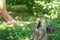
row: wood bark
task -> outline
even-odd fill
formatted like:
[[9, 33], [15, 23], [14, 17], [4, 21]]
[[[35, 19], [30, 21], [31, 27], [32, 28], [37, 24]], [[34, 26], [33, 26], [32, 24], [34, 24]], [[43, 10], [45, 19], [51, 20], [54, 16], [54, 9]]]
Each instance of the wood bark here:
[[45, 24], [45, 19], [43, 17], [38, 23], [38, 24], [34, 29], [33, 36], [33, 40], [47, 40], [47, 34]]

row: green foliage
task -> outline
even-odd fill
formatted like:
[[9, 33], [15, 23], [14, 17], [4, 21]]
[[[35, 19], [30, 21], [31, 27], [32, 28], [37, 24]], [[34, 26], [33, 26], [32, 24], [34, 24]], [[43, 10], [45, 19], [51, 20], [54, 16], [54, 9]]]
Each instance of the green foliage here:
[[33, 12], [33, 7], [35, 3], [34, 0], [25, 0], [25, 3], [26, 5], [29, 9], [32, 14]]
[[[25, 24], [20, 24], [10, 25], [6, 25], [1, 19], [0, 24], [0, 39], [3, 40], [32, 40], [33, 36], [33, 32], [34, 28], [36, 25], [32, 24], [27, 25]], [[56, 21], [55, 24], [56, 22], [55, 29], [55, 33], [51, 34], [48, 34], [48, 40], [60, 40], [60, 26], [59, 22], [60, 24], [60, 19], [52, 19]], [[49, 20], [51, 21], [50, 18]], [[32, 19], [31, 18], [31, 20], [32, 20]], [[49, 23], [50, 23], [50, 22], [49, 21]]]
[[[1, 40], [32, 40], [33, 29], [35, 25], [24, 25], [25, 24], [7, 25], [5, 23], [1, 24], [1, 26], [0, 26], [0, 38]], [[2, 22], [1, 22], [2, 23]]]
[[[42, 12], [43, 14], [45, 13], [45, 14], [55, 13], [55, 11], [59, 10], [57, 8], [59, 8], [59, 5], [60, 3], [58, 1], [53, 1], [53, 0], [50, 1], [49, 0], [45, 0], [45, 1], [35, 1], [35, 9], [37, 11], [37, 9], [40, 10], [40, 11], [37, 12]], [[47, 1], [47, 4], [46, 1]], [[48, 2], [49, 1], [49, 2]], [[42, 11], [41, 10], [42, 10]], [[43, 13], [44, 12], [44, 13]]]
[[[34, 13], [32, 14], [37, 13], [36, 15], [38, 16], [38, 14], [42, 14], [40, 15], [45, 14], [47, 14], [51, 16], [51, 17], [55, 15], [56, 16], [57, 16], [60, 12], [59, 10], [60, 8], [60, 1], [56, 0], [7, 0], [7, 4], [13, 5], [17, 5], [22, 4], [26, 5], [27, 8], [28, 6], [29, 12], [30, 13]], [[56, 14], [57, 14], [57, 15], [56, 15]]]
[[28, 7], [31, 13], [33, 13], [33, 12], [34, 0], [7, 0], [7, 4], [13, 5], [24, 4]]
[[7, 2], [5, 3], [12, 5], [24, 4], [25, 2], [24, 1], [26, 0], [7, 0]]
[[[12, 16], [17, 20], [21, 20], [21, 21], [29, 21], [32, 22], [33, 21], [39, 20], [35, 18], [40, 18], [42, 14], [44, 16], [43, 14], [47, 14], [51, 16], [51, 19], [46, 19], [47, 21], [46, 24], [48, 25], [53, 21], [57, 24], [55, 25], [55, 33], [52, 34], [48, 34], [48, 40], [60, 40], [60, 19], [59, 19], [60, 18], [60, 1], [59, 0], [7, 0], [7, 10], [8, 10], [8, 12], [10, 12]], [[6, 25], [4, 22], [4, 21], [0, 20], [0, 40], [32, 40], [33, 37], [32, 35], [33, 35], [33, 29], [34, 29], [34, 27], [37, 25], [34, 25], [34, 24], [24, 25], [24, 24], [16, 24], [16, 25]], [[13, 7], [12, 5], [14, 5]], [[55, 18], [53, 18], [54, 16]], [[32, 14], [32, 13], [34, 13]], [[53, 19], [52, 18], [53, 18]]]

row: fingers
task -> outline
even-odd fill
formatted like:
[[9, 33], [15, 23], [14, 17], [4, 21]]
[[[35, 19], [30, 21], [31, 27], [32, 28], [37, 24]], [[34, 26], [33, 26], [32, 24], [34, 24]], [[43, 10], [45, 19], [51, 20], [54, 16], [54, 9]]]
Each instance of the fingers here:
[[14, 24], [18, 23], [14, 20], [10, 21], [7, 21], [6, 24], [11, 25], [9, 24]]

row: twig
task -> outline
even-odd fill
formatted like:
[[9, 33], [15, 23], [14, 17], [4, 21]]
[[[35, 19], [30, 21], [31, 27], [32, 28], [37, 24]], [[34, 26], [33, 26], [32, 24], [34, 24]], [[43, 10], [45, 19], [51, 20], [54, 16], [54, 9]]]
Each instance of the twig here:
[[38, 22], [29, 22], [17, 21], [18, 24], [38, 24]]

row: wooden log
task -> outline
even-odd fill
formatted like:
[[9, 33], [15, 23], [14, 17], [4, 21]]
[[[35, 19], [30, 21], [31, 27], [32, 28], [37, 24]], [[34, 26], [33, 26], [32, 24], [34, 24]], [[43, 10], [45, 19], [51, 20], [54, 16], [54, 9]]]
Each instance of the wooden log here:
[[41, 27], [42, 28], [35, 28], [34, 31], [33, 36], [33, 40], [47, 40], [47, 34], [46, 29]]
[[34, 29], [33, 36], [33, 40], [47, 40], [47, 34], [45, 24], [45, 20], [46, 19], [42, 18], [41, 19], [38, 23], [38, 24]]

